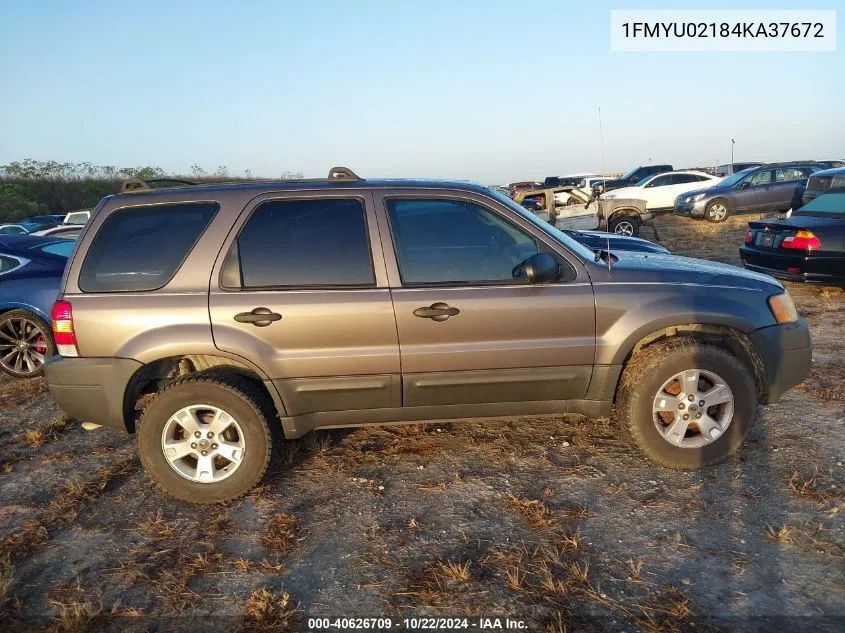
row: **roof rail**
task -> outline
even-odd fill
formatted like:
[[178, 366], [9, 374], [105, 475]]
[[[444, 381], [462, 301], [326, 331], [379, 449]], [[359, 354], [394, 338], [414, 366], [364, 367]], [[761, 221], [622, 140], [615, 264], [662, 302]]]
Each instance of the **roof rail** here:
[[174, 186], [183, 185], [196, 185], [197, 183], [181, 179], [169, 178], [143, 179], [139, 178], [133, 178], [123, 183], [122, 190], [124, 192], [143, 191], [155, 189], [155, 185], [162, 183], [173, 183]]
[[342, 166], [334, 167], [329, 170], [328, 179], [330, 181], [361, 181], [362, 179], [350, 169]]

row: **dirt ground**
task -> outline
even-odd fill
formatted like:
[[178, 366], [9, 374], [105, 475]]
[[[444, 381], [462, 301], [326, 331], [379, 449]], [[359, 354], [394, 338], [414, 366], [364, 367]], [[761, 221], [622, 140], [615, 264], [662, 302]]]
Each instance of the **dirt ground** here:
[[[0, 380], [0, 630], [121, 631], [309, 630], [308, 618], [390, 617], [395, 630], [422, 628], [429, 622], [404, 623], [405, 618], [467, 618], [467, 630], [505, 630], [505, 617], [531, 631], [845, 631], [845, 366], [844, 362], [845, 290], [791, 284], [789, 288], [810, 324], [815, 348], [812, 375], [778, 404], [765, 408], [743, 451], [730, 462], [697, 473], [676, 472], [653, 467], [622, 441], [613, 421], [566, 417], [388, 427], [315, 434], [284, 446], [284, 465], [243, 501], [211, 507], [196, 507], [169, 499], [154, 488], [139, 466], [134, 439], [104, 429], [88, 433], [58, 410], [41, 380]], [[673, 252], [737, 264], [747, 215], [718, 226], [668, 217], [656, 220], [663, 241]]]

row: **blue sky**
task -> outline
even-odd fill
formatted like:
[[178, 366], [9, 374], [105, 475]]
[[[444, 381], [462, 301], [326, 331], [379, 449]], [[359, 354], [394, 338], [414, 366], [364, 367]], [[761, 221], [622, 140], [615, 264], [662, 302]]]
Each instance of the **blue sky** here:
[[[364, 176], [450, 177], [500, 182], [601, 169], [597, 108], [602, 110], [606, 169], [621, 170], [651, 161], [682, 165], [725, 162], [730, 158], [730, 138], [736, 138], [736, 160], [785, 160], [795, 158], [845, 158], [845, 42], [833, 53], [611, 53], [608, 41], [611, 8], [808, 8], [797, 2], [681, 2], [441, 1], [194, 1], [129, 3], [117, 1], [54, 2], [4, 2], [0, 24], [0, 163], [27, 158], [113, 165], [158, 165], [170, 172], [188, 173], [193, 163], [271, 177], [289, 170], [321, 177], [332, 165], [346, 164]], [[840, 2], [820, 1], [810, 8], [835, 10]]]

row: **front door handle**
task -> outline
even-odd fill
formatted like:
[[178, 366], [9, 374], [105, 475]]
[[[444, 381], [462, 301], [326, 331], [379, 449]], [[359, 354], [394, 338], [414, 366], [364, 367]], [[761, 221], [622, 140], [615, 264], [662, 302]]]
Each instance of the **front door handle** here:
[[252, 311], [239, 313], [234, 316], [234, 320], [240, 323], [248, 323], [258, 327], [264, 327], [268, 326], [272, 323], [281, 319], [283, 315], [273, 312], [265, 307], [256, 307]]
[[437, 322], [441, 322], [459, 314], [460, 310], [445, 303], [441, 302], [437, 302], [428, 307], [420, 307], [414, 310], [413, 315], [422, 318], [428, 318]]

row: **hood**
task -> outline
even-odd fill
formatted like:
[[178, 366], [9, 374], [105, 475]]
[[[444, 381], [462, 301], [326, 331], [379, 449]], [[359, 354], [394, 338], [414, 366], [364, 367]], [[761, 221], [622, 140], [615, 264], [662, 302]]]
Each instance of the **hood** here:
[[633, 282], [648, 282], [727, 286], [741, 288], [751, 287], [777, 293], [783, 289], [782, 284], [770, 276], [750, 271], [736, 266], [705, 260], [667, 254], [626, 251], [618, 251], [613, 254], [619, 259], [612, 267], [611, 272], [607, 281], [620, 283]]
[[678, 194], [677, 198], [686, 198], [694, 196], [698, 194], [708, 194], [716, 192], [722, 192], [731, 190], [731, 187], [725, 187], [721, 185], [721, 180], [712, 185], [704, 188], [695, 189]]
[[634, 198], [640, 197], [636, 194], [641, 193], [640, 188], [631, 186], [625, 186], [607, 192], [606, 194], [603, 194], [606, 199], [608, 195], [612, 195], [615, 198], [623, 198], [627, 197]]

